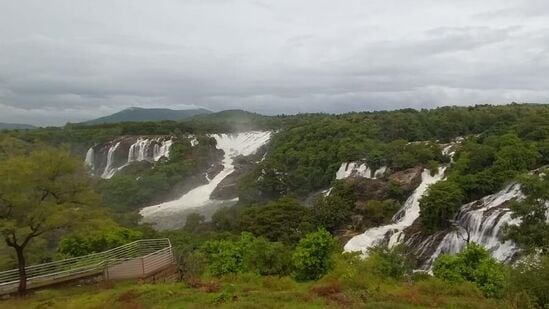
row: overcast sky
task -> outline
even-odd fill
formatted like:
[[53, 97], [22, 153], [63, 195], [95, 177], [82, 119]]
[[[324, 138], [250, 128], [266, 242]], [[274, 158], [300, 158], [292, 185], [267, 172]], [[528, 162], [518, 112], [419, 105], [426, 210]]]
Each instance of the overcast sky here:
[[310, 0], [235, 1], [223, 0], [140, 1], [136, 0], [114, 1], [0, 0], [0, 122], [16, 122], [43, 125], [56, 125], [99, 117], [132, 106], [182, 108], [199, 106], [214, 110], [239, 108], [266, 114], [308, 112], [336, 112], [493, 103], [549, 102], [549, 1], [487, 0], [399, 0], [346, 0], [332, 1]]

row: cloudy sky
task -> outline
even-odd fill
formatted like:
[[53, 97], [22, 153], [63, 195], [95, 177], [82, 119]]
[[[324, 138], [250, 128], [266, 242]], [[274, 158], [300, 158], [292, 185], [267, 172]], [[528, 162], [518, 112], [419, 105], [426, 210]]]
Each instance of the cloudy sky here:
[[132, 106], [182, 108], [200, 106], [213, 110], [240, 108], [267, 114], [316, 111], [329, 112], [431, 107], [442, 105], [465, 105], [481, 103], [549, 102], [549, 1], [543, 0], [398, 0], [344, 0], [336, 1], [308, 0], [260, 0], [252, 1], [209, 0], [153, 1], [137, 0], [115, 1], [0, 0], [0, 122], [15, 122], [45, 125], [56, 125], [98, 117]]

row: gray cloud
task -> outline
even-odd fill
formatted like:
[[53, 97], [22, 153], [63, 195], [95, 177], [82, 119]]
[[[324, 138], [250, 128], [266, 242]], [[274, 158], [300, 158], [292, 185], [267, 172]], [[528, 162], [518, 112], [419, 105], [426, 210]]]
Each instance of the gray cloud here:
[[429, 0], [407, 1], [388, 0], [332, 2], [319, 0], [297, 1], [211, 1], [201, 0], [152, 2], [143, 0], [97, 1], [52, 0], [47, 3], [37, 0], [0, 2], [0, 121], [48, 125], [88, 119], [111, 113], [130, 106], [184, 108], [201, 106], [215, 110], [238, 108], [269, 114], [318, 111], [327, 112], [391, 109], [407, 107], [420, 108], [451, 104], [461, 105], [482, 103], [531, 102], [548, 102], [549, 95], [549, 23], [549, 4], [539, 0], [472, 1]]

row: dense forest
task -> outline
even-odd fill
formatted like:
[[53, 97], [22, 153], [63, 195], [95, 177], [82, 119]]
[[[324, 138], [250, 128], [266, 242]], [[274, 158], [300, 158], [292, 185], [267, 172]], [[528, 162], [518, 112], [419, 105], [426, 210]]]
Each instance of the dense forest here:
[[[44, 128], [33, 130], [5, 130], [0, 135], [0, 231], [5, 240], [1, 249], [0, 268], [8, 269], [106, 250], [137, 239], [169, 237], [176, 249], [184, 286], [193, 288], [215, 281], [226, 285], [239, 284], [250, 275], [257, 281], [271, 280], [273, 285], [305, 286], [315, 295], [334, 305], [350, 307], [363, 303], [389, 307], [399, 305], [445, 307], [490, 307], [543, 308], [549, 305], [549, 178], [546, 168], [549, 164], [549, 105], [512, 104], [503, 106], [442, 107], [434, 109], [350, 113], [337, 115], [313, 114], [266, 116], [240, 111], [228, 111], [198, 116], [178, 122], [172, 121], [91, 125], [68, 124], [62, 128]], [[521, 248], [521, 255], [510, 265], [495, 260], [483, 246], [471, 243], [458, 255], [442, 255], [434, 261], [432, 274], [414, 272], [418, 267], [418, 259], [405, 245], [373, 247], [365, 259], [356, 254], [342, 252], [345, 230], [360, 231], [389, 222], [415, 187], [389, 179], [376, 182], [358, 179], [337, 181], [335, 175], [343, 162], [363, 161], [374, 170], [384, 166], [393, 173], [425, 168], [434, 173], [441, 166], [448, 166], [443, 180], [431, 186], [420, 202], [420, 216], [417, 224], [422, 233], [430, 235], [452, 227], [452, 220], [462, 205], [497, 192], [512, 182], [519, 182], [526, 197], [511, 204], [514, 214], [522, 219], [519, 225], [506, 227], [503, 237], [513, 241]], [[174, 189], [206, 170], [217, 156], [215, 140], [207, 134], [266, 129], [274, 132], [263, 159], [246, 172], [238, 184], [238, 204], [220, 209], [208, 220], [199, 214], [189, 215], [184, 228], [159, 232], [141, 222], [137, 211], [142, 207], [174, 198]], [[133, 164], [111, 179], [94, 178], [85, 168], [83, 160], [88, 147], [127, 135], [168, 135], [176, 137], [169, 158], [153, 165]], [[235, 302], [240, 291], [222, 290], [218, 295], [222, 303]], [[442, 152], [442, 145], [460, 139], [452, 157]], [[199, 142], [195, 148], [188, 143], [191, 133]], [[358, 213], [363, 219], [358, 223], [354, 219]], [[371, 184], [377, 184], [381, 189], [374, 191]], [[330, 195], [318, 194], [330, 188]]]

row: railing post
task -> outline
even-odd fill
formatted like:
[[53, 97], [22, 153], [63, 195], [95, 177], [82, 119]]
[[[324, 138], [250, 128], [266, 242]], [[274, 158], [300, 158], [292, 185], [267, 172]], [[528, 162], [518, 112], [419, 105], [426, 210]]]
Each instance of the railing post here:
[[105, 261], [105, 266], [104, 275], [106, 276], [106, 280], [104, 281], [108, 281], [110, 280], [109, 275], [109, 269], [108, 260]]
[[143, 279], [145, 276], [145, 269], [144, 258], [142, 255], [141, 259], [142, 267]]

